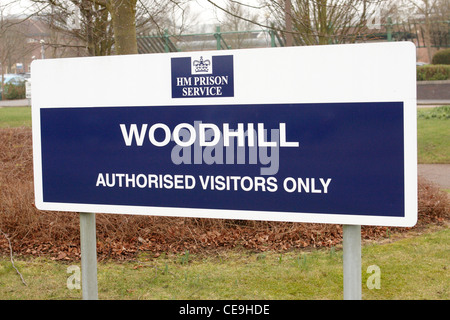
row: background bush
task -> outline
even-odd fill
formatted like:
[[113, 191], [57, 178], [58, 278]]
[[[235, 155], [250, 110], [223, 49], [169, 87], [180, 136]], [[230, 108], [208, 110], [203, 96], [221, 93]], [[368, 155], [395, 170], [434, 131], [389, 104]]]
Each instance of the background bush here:
[[450, 65], [427, 65], [423, 66], [418, 66], [417, 69], [417, 81], [438, 80], [446, 80], [450, 79]]
[[432, 59], [432, 64], [435, 65], [439, 65], [441, 64], [446, 65], [450, 65], [450, 48], [446, 49], [444, 49], [437, 52], [435, 54]]
[[16, 99], [25, 99], [26, 95], [25, 84], [16, 85], [14, 84], [9, 84], [9, 83], [4, 85], [3, 99], [11, 100]]

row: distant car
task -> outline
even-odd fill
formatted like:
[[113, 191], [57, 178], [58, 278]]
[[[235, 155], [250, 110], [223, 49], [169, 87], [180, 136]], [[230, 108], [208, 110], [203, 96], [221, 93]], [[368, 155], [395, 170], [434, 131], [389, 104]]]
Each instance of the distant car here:
[[3, 76], [4, 82], [4, 84], [20, 85], [24, 83], [25, 82], [25, 78], [21, 75], [15, 74], [6, 74]]
[[429, 63], [421, 62], [416, 62], [416, 66], [423, 66], [428, 64]]

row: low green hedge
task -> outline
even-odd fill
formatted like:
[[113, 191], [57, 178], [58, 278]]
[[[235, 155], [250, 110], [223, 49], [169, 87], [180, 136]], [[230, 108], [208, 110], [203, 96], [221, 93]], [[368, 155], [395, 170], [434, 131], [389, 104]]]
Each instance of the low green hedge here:
[[19, 99], [23, 99], [26, 97], [26, 93], [25, 84], [16, 85], [14, 84], [5, 84], [4, 87], [4, 91], [2, 94], [2, 98], [5, 99], [10, 100]]
[[423, 66], [418, 66], [417, 69], [417, 81], [443, 80], [449, 80], [450, 78], [450, 65], [427, 65]]
[[432, 59], [432, 64], [437, 65], [443, 64], [448, 65], [450, 65], [450, 48], [446, 49], [442, 49], [435, 53]]

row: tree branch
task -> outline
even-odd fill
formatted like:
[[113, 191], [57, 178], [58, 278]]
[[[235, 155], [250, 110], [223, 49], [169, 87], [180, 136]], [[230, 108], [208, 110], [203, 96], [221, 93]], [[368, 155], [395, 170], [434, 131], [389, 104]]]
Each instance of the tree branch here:
[[16, 271], [19, 276], [20, 276], [22, 282], [26, 287], [27, 285], [22, 275], [16, 267], [14, 263], [13, 257], [13, 253], [12, 246], [10, 240], [6, 234], [1, 230], [0, 231], [4, 236], [7, 240], [9, 245], [10, 253], [10, 260], [13, 267]]
[[[256, 25], [266, 29], [272, 29], [278, 31], [284, 32], [288, 32], [289, 31], [279, 28], [275, 28], [274, 26], [270, 26], [254, 21], [251, 20], [235, 14], [224, 8], [218, 5], [213, 1], [211, 0], [207, 0], [207, 2], [208, 2], [217, 8], [234, 17], [238, 18]], [[292, 33], [296, 33], [294, 32], [289, 32]]]

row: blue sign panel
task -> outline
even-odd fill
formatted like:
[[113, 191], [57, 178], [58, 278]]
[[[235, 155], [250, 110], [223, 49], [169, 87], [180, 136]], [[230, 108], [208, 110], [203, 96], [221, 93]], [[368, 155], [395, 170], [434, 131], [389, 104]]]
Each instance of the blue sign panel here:
[[[340, 103], [176, 106], [57, 108], [40, 108], [42, 178], [43, 201], [47, 203], [75, 203], [158, 207], [295, 212], [393, 217], [403, 217], [405, 213], [403, 102], [381, 102], [377, 103]], [[174, 97], [180, 97], [197, 81], [191, 72], [191, 59], [172, 57], [172, 88]], [[214, 68], [211, 77], [229, 76], [221, 85], [222, 95], [233, 95], [232, 66], [230, 71]], [[205, 84], [203, 94], [212, 94], [214, 85]], [[227, 56], [213, 57], [212, 65], [216, 65], [215, 59], [231, 59]]]
[[200, 55], [198, 59], [187, 57], [181, 57], [171, 58], [171, 76], [172, 98], [228, 97], [234, 97], [234, 80], [233, 55], [217, 56], [213, 56], [210, 58], [206, 58]]

